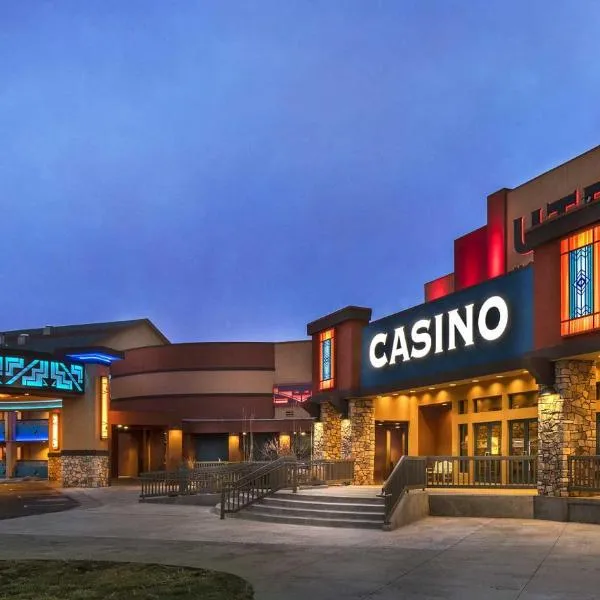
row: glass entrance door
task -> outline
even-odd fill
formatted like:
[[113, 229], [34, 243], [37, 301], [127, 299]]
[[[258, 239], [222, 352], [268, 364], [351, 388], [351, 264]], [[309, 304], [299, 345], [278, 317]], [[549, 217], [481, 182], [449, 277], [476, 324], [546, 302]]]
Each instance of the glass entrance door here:
[[525, 420], [515, 420], [509, 422], [509, 454], [513, 457], [523, 457], [521, 458], [511, 458], [509, 470], [509, 482], [514, 485], [534, 484], [537, 480], [536, 467], [536, 461], [527, 457], [538, 455], [538, 423], [537, 419], [527, 419]]
[[481, 483], [497, 483], [501, 481], [501, 462], [492, 458], [487, 459], [484, 457], [492, 457], [501, 455], [501, 433], [502, 429], [501, 422], [491, 422], [487, 423], [480, 423], [474, 424], [475, 457], [483, 457], [475, 459], [475, 481]]

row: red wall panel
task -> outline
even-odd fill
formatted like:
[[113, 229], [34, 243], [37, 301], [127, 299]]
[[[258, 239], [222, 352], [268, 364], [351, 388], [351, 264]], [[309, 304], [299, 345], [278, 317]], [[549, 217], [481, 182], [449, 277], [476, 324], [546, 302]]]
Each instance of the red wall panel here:
[[489, 196], [487, 200], [487, 228], [488, 278], [492, 278], [506, 273], [506, 220], [507, 190], [503, 189]]
[[425, 302], [429, 302], [450, 294], [454, 292], [454, 273], [450, 273], [435, 280], [426, 283], [424, 287], [425, 295]]
[[488, 279], [488, 239], [487, 226], [485, 226], [455, 240], [454, 245], [454, 278], [456, 291], [481, 283]]

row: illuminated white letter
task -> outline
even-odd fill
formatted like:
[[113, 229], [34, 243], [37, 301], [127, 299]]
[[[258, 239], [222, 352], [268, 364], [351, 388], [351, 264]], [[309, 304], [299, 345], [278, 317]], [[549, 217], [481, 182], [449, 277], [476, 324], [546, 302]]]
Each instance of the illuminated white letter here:
[[[411, 337], [413, 345], [411, 352], [411, 358], [423, 358], [430, 352], [432, 343], [430, 334], [428, 333], [430, 324], [431, 323], [430, 319], [422, 319], [415, 322], [411, 330]], [[423, 347], [419, 349], [415, 347], [415, 344], [423, 344]], [[420, 329], [425, 331], [419, 332]]]
[[377, 333], [373, 338], [370, 344], [369, 355], [370, 360], [371, 364], [374, 368], [381, 368], [387, 364], [387, 358], [384, 351], [382, 356], [378, 357], [376, 354], [376, 350], [377, 346], [381, 344], [385, 345], [387, 338], [387, 333]]
[[463, 321], [459, 314], [458, 309], [454, 309], [448, 312], [449, 342], [448, 349], [452, 350], [456, 348], [456, 332], [457, 330], [464, 342], [464, 346], [469, 346], [474, 344], [473, 337], [473, 312], [474, 304], [465, 305], [466, 315], [466, 321]]
[[[481, 336], [488, 341], [493, 341], [497, 339], [503, 334], [507, 327], [508, 323], [508, 307], [504, 299], [499, 296], [492, 296], [485, 301], [481, 307], [478, 317], [478, 329]], [[493, 308], [496, 308], [499, 313], [499, 318], [498, 323], [493, 329], [487, 328], [486, 318], [488, 311]]]
[[395, 329], [395, 333], [392, 350], [389, 361], [390, 365], [396, 364], [396, 358], [401, 355], [403, 362], [410, 360], [410, 358], [403, 326]]
[[443, 318], [444, 314], [439, 314], [434, 316], [435, 322], [435, 354], [443, 353]]

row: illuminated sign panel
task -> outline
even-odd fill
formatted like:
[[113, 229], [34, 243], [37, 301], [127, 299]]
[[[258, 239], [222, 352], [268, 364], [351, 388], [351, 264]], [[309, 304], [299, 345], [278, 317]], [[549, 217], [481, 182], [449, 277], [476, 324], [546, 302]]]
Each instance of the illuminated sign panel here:
[[297, 384], [295, 385], [276, 385], [273, 389], [273, 403], [280, 406], [289, 405], [293, 405], [297, 403], [301, 404], [307, 401], [312, 395], [312, 389], [310, 384]]
[[472, 367], [516, 359], [531, 350], [533, 345], [533, 273], [530, 266], [439, 299], [370, 323], [364, 330], [362, 351], [361, 384], [362, 389], [396, 387], [400, 390], [404, 381], [416, 386], [421, 378], [444, 375], [451, 381], [453, 372], [464, 371]]
[[108, 376], [101, 376], [99, 380], [100, 390], [100, 404], [101, 402], [100, 411], [101, 415], [100, 432], [100, 439], [107, 439], [109, 435], [109, 428], [108, 417], [110, 397], [109, 378]]
[[0, 355], [0, 391], [11, 391], [10, 388], [43, 392], [61, 392], [79, 394], [85, 393], [85, 365], [28, 355], [22, 355], [13, 352]]

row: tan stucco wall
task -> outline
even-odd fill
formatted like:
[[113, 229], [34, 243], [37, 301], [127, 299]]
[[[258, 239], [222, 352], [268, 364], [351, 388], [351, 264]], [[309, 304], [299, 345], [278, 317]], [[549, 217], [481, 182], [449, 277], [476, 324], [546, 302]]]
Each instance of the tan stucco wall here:
[[[386, 421], [409, 421], [409, 454], [418, 456], [421, 447], [447, 447], [447, 442], [439, 442], [424, 440], [420, 445], [419, 426], [424, 421], [418, 408], [436, 404], [451, 403], [451, 452], [454, 456], [459, 454], [458, 423], [502, 422], [502, 454], [507, 454], [509, 441], [508, 428], [508, 420], [537, 418], [537, 408], [517, 409], [509, 410], [509, 394], [520, 392], [537, 390], [537, 385], [533, 377], [526, 372], [515, 376], [495, 379], [453, 387], [447, 387], [415, 394], [404, 394], [379, 396], [375, 401], [375, 419]], [[477, 413], [473, 412], [473, 400], [478, 398], [502, 395], [503, 410], [490, 412]], [[458, 404], [459, 400], [467, 400], [468, 414], [458, 415]], [[473, 455], [473, 440], [469, 426], [469, 455]], [[422, 435], [430, 435], [423, 430]]]
[[312, 340], [281, 343], [275, 343], [275, 383], [281, 384], [308, 383], [312, 382]]
[[257, 393], [272, 394], [274, 371], [187, 371], [182, 372], [152, 373], [119, 377], [112, 380], [112, 398], [118, 398], [183, 394], [220, 394]]
[[61, 411], [61, 427], [62, 433], [61, 450], [108, 450], [108, 440], [100, 440], [100, 399], [99, 386], [97, 382], [97, 376], [101, 374], [109, 374], [106, 368], [88, 364], [86, 368], [86, 394], [82, 397], [64, 397], [63, 402], [63, 407]]
[[142, 323], [132, 328], [127, 329], [107, 338], [103, 345], [116, 350], [124, 350], [142, 347], [160, 345], [165, 345], [164, 341], [151, 326], [145, 323]]
[[520, 217], [525, 217], [525, 228], [531, 227], [530, 211], [540, 208], [545, 210], [546, 204], [560, 199], [575, 191], [575, 189], [587, 186], [600, 180], [600, 146], [508, 192], [507, 197], [507, 269], [511, 270], [518, 266], [527, 264], [533, 260], [533, 254], [521, 255], [514, 252], [513, 221]]

